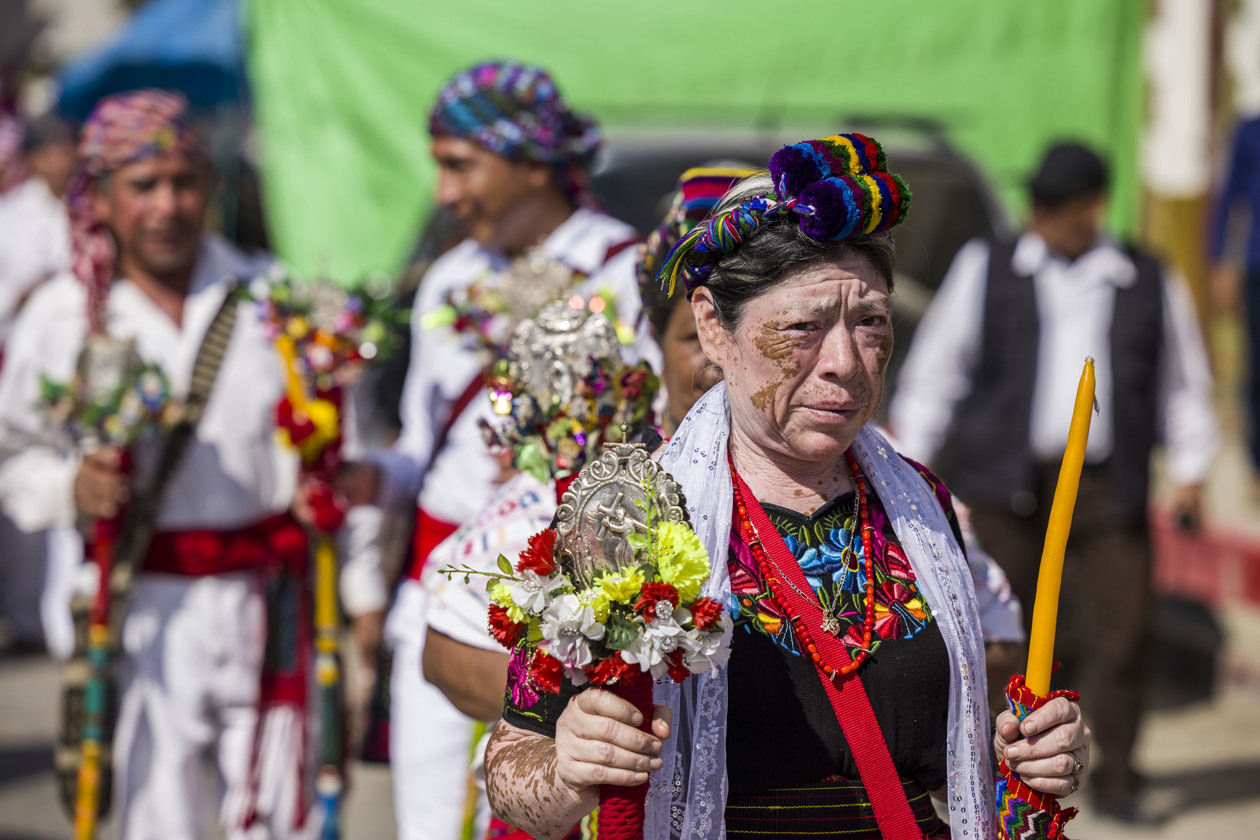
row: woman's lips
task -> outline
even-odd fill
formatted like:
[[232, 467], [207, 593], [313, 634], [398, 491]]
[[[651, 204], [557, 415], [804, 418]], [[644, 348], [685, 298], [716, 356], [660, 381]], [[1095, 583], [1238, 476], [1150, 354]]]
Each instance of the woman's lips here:
[[803, 407], [808, 411], [825, 418], [846, 419], [858, 413], [860, 409], [860, 406], [845, 404], [808, 404]]

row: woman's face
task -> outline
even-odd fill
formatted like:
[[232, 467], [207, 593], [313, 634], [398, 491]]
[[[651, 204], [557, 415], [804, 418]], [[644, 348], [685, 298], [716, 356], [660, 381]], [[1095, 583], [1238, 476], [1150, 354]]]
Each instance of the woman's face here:
[[670, 429], [675, 428], [693, 405], [714, 382], [706, 378], [703, 382], [700, 373], [706, 362], [706, 358], [700, 344], [690, 302], [683, 300], [674, 306], [664, 332], [658, 339], [664, 359], [662, 378], [668, 399], [667, 410]]
[[816, 264], [793, 273], [747, 305], [741, 322], [729, 333], [718, 321], [708, 288], [697, 289], [693, 305], [701, 344], [706, 354], [721, 367], [729, 391], [735, 440], [743, 440], [788, 463], [811, 464], [840, 458], [881, 402], [884, 375], [892, 347], [891, 301], [887, 282], [862, 259], [848, 258], [840, 261]]

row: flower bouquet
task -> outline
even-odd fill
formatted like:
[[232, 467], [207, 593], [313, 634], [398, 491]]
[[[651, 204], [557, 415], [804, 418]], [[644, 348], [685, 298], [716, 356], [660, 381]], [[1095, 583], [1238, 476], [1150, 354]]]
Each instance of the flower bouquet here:
[[356, 382], [367, 364], [388, 357], [396, 347], [397, 329], [407, 323], [408, 311], [397, 308], [387, 277], [375, 276], [348, 290], [326, 281], [304, 282], [280, 266], [242, 287], [242, 294], [255, 302], [269, 338], [274, 341], [284, 361], [289, 386], [276, 409], [276, 427], [285, 441], [300, 452], [304, 473], [317, 483], [312, 500], [318, 529], [328, 533], [338, 528], [345, 514], [334, 502], [330, 483], [340, 457], [343, 388]]
[[[689, 524], [679, 488], [642, 447], [620, 443], [583, 469], [562, 499], [556, 527], [533, 536], [515, 564], [500, 556], [500, 573], [490, 573], [489, 630], [513, 655], [512, 668], [527, 668], [527, 677], [514, 690], [560, 693], [564, 679], [575, 686], [589, 684], [614, 691], [640, 709], [645, 732], [652, 726], [652, 680], [667, 678], [676, 682], [727, 664], [732, 621], [722, 604], [701, 594], [710, 572], [710, 557]], [[606, 786], [601, 793], [599, 836], [641, 837], [647, 783], [634, 788]], [[482, 573], [466, 566], [442, 570], [449, 575]]]
[[90, 449], [102, 446], [115, 446], [125, 449], [138, 440], [152, 438], [171, 426], [178, 417], [178, 408], [172, 397], [169, 381], [159, 366], [141, 361], [131, 343], [94, 335], [85, 348], [75, 375], [68, 383], [40, 375], [39, 409], [52, 426], [65, 432], [83, 448]]

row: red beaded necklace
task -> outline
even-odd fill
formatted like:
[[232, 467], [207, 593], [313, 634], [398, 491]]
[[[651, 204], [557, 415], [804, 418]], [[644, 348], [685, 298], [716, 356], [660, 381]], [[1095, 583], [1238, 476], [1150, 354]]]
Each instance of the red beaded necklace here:
[[[740, 535], [749, 548], [770, 590], [771, 597], [789, 617], [805, 649], [811, 656], [817, 667], [829, 677], [848, 674], [856, 670], [868, 657], [874, 626], [875, 606], [873, 560], [873, 531], [868, 514], [866, 481], [856, 460], [850, 451], [846, 451], [846, 460], [858, 495], [859, 524], [862, 541], [866, 579], [864, 602], [863, 645], [856, 658], [846, 664], [836, 667], [824, 661], [802, 616], [794, 614], [788, 606], [789, 600], [781, 591], [780, 582], [785, 576], [774, 567], [750, 518], [739, 480], [734, 482], [736, 504], [739, 514]], [[728, 460], [733, 477], [737, 474], [728, 452]]]

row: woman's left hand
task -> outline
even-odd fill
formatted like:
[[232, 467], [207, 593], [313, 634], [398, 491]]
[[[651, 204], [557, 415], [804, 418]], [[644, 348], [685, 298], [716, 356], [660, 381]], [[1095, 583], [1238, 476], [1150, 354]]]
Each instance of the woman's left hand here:
[[1075, 792], [1089, 771], [1089, 747], [1093, 734], [1084, 722], [1079, 705], [1059, 696], [1028, 716], [1021, 725], [1012, 712], [1004, 711], [998, 716], [994, 745], [997, 756], [1006, 759], [1008, 765], [1030, 787], [1041, 792], [1063, 797]]

